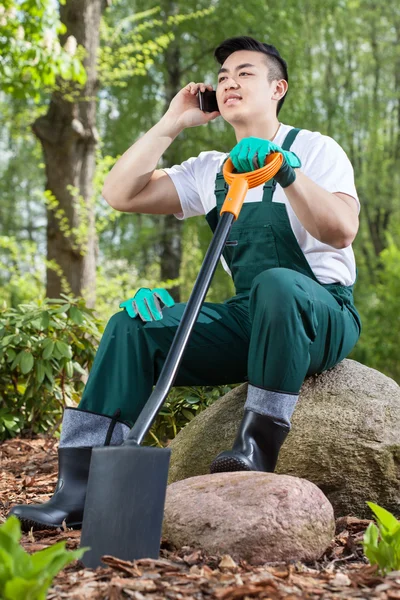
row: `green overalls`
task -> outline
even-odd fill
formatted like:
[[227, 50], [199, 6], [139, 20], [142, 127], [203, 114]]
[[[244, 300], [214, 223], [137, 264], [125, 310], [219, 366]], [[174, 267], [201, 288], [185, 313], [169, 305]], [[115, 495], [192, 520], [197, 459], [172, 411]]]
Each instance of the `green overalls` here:
[[[348, 355], [359, 338], [361, 327], [359, 316], [354, 306], [352, 288], [337, 284], [320, 284], [311, 269], [292, 231], [285, 204], [271, 201], [277, 183], [271, 181], [264, 185], [262, 202], [244, 203], [238, 219], [233, 224], [224, 252], [224, 257], [231, 271], [237, 295], [222, 303], [204, 303], [193, 331], [175, 382], [175, 386], [198, 385], [220, 385], [247, 381], [254, 386], [275, 392], [298, 394], [305, 377], [331, 368]], [[180, 302], [171, 308], [163, 308], [163, 320], [144, 323], [139, 318], [131, 319], [125, 311], [117, 313], [110, 319], [100, 344], [79, 408], [110, 416], [120, 409], [121, 419], [133, 424], [149, 396], [161, 370], [186, 305]], [[228, 189], [221, 172], [216, 177], [216, 207], [205, 217], [214, 231]], [[293, 129], [288, 134], [281, 148], [288, 151], [299, 130]]]

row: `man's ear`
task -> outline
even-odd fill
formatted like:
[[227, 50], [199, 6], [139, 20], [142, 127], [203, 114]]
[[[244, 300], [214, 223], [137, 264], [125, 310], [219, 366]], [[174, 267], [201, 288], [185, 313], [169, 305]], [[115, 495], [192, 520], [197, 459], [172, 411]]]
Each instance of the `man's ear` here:
[[288, 88], [288, 84], [286, 80], [282, 79], [275, 82], [275, 86], [273, 92], [272, 98], [271, 99], [278, 101], [283, 97], [284, 97], [286, 93]]

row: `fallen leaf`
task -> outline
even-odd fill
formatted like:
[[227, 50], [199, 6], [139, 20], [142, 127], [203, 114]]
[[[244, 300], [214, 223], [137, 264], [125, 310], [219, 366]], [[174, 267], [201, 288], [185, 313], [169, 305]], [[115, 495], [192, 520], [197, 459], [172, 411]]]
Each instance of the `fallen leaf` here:
[[226, 568], [230, 569], [233, 568], [237, 568], [238, 565], [236, 563], [232, 558], [230, 555], [223, 555], [221, 560], [219, 563], [219, 568]]
[[184, 556], [183, 558], [185, 563], [189, 565], [193, 565], [200, 562], [201, 560], [202, 555], [202, 551], [201, 550], [197, 550], [188, 555]]
[[346, 587], [351, 585], [351, 581], [349, 577], [346, 574], [338, 572], [335, 576], [329, 583], [331, 586], [340, 587]]

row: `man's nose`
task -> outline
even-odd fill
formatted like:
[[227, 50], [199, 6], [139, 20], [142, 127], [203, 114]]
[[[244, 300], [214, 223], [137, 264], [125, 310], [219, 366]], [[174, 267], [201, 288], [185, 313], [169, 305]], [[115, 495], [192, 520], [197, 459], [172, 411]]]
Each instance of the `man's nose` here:
[[236, 88], [238, 87], [238, 83], [231, 77], [229, 78], [227, 78], [224, 83], [225, 83], [225, 90], [231, 89], [232, 88]]

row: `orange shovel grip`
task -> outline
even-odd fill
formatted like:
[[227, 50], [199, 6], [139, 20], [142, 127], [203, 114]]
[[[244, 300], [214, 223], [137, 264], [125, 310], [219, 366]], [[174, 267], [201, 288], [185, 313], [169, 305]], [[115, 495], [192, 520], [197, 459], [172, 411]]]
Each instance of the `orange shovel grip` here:
[[223, 167], [223, 173], [225, 181], [230, 185], [228, 193], [221, 210], [221, 214], [228, 212], [233, 214], [237, 220], [248, 189], [258, 186], [273, 178], [280, 168], [283, 161], [283, 154], [279, 153], [272, 153], [267, 156], [265, 165], [261, 168], [247, 173], [233, 173], [234, 167], [230, 157], [225, 163]]

